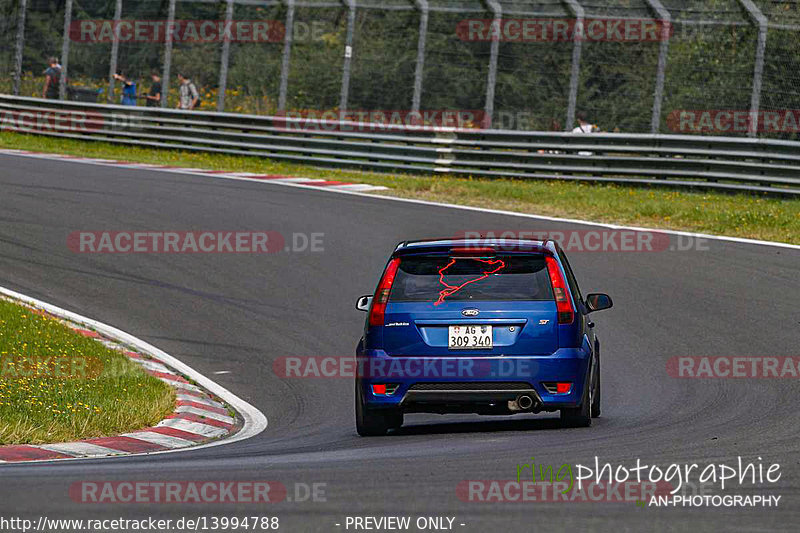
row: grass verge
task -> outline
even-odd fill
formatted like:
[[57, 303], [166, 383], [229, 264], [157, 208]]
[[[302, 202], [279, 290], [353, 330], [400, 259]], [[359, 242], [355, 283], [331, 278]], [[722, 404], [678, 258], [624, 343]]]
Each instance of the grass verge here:
[[322, 178], [388, 186], [391, 190], [375, 193], [401, 197], [482, 207], [534, 214], [564, 217], [653, 228], [682, 230], [800, 244], [800, 200], [776, 198], [757, 195], [686, 191], [600, 184], [504, 179], [485, 179], [367, 172], [355, 170], [329, 169], [252, 157], [140, 148], [4, 132], [0, 136], [0, 147], [23, 149], [66, 154], [231, 171], [272, 173], [311, 178]]
[[149, 375], [120, 352], [106, 347], [93, 339], [82, 336], [52, 317], [35, 313], [31, 309], [0, 298], [0, 444], [39, 444], [71, 441], [95, 437], [114, 435], [154, 425], [163, 419], [174, 410], [175, 396], [171, 387]]

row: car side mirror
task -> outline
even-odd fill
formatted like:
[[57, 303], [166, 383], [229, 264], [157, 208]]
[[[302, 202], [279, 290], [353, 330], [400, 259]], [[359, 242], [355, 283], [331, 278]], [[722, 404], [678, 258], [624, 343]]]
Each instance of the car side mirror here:
[[356, 304], [356, 308], [361, 311], [365, 311], [365, 312], [369, 311], [373, 297], [372, 295], [366, 295], [358, 298]]
[[608, 295], [600, 293], [593, 293], [587, 295], [586, 300], [586, 307], [588, 308], [588, 312], [598, 311], [610, 308], [614, 305], [611, 299]]

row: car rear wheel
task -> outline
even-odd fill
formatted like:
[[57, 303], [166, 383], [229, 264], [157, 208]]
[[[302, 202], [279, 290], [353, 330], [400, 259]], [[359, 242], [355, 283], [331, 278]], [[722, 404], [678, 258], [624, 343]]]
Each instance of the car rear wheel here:
[[364, 393], [362, 387], [356, 381], [355, 394], [355, 398], [356, 426], [358, 434], [362, 436], [383, 436], [391, 429], [395, 429], [401, 427], [403, 423], [403, 413], [393, 410], [377, 410], [369, 409], [365, 403]]
[[587, 427], [591, 426], [594, 409], [596, 388], [599, 386], [599, 374], [595, 368], [591, 375], [585, 388], [582, 400], [579, 407], [561, 409], [560, 414], [561, 422], [564, 427]]
[[596, 418], [600, 417], [601, 413], [601, 387], [600, 370], [599, 353], [596, 362], [597, 364], [595, 374], [595, 387], [593, 397], [593, 401], [591, 405], [591, 417]]

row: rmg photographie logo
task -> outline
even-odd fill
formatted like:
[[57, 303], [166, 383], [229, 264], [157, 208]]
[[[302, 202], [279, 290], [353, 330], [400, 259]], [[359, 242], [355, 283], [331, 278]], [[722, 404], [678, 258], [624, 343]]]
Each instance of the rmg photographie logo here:
[[[635, 465], [608, 462], [602, 463], [596, 455], [592, 464], [571, 464], [551, 465], [539, 463], [532, 456], [529, 462], [516, 464], [514, 478], [507, 480], [463, 480], [456, 486], [456, 495], [461, 501], [485, 503], [622, 502], [634, 503], [640, 507], [778, 507], [783, 496], [764, 492], [753, 492], [753, 488], [770, 487], [781, 479], [780, 463], [765, 464], [761, 457], [748, 462], [739, 456], [735, 465], [720, 463], [701, 464], [695, 463], [674, 463], [664, 466], [643, 462], [641, 458], [636, 458]], [[731, 493], [738, 488], [749, 489], [742, 493]], [[718, 488], [720, 493], [712, 492]]]

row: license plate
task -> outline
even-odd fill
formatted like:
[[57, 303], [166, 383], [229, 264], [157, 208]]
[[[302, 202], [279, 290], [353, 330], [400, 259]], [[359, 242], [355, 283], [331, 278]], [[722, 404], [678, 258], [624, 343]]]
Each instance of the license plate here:
[[475, 349], [492, 348], [493, 342], [492, 325], [450, 325], [448, 335], [448, 349]]

